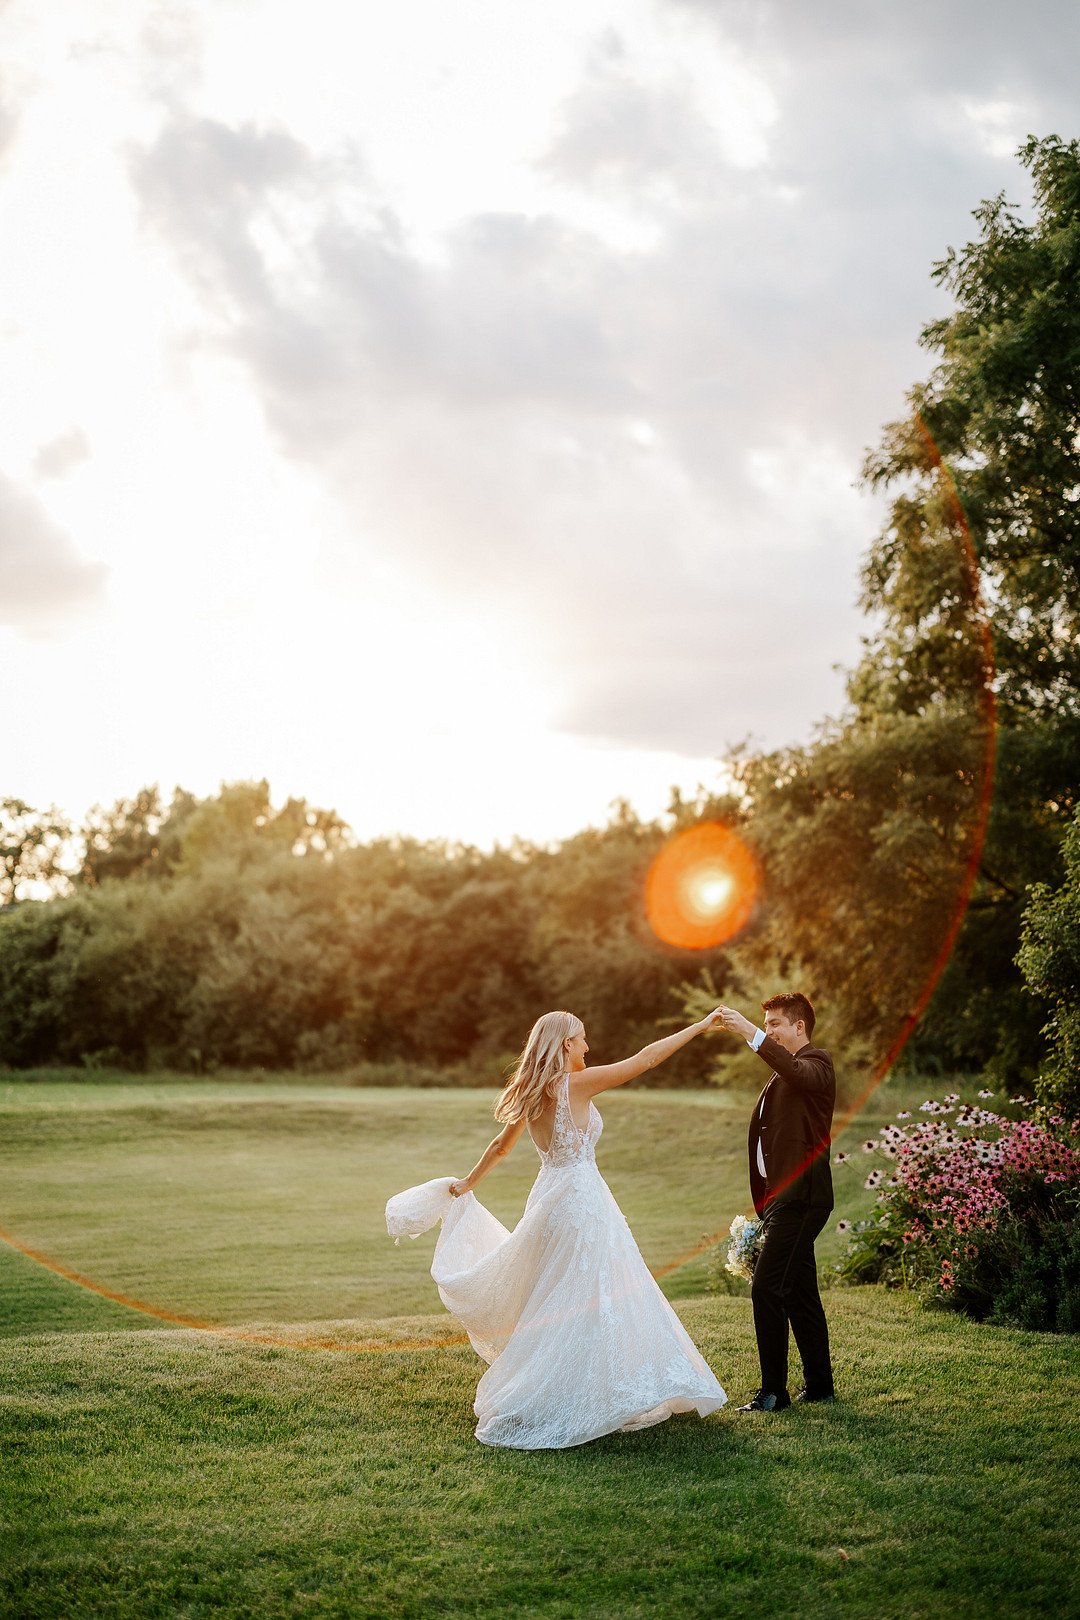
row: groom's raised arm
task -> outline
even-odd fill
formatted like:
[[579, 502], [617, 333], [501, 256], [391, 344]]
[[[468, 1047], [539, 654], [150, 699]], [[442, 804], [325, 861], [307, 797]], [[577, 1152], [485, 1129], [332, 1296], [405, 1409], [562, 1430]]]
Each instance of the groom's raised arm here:
[[835, 1086], [835, 1076], [831, 1058], [824, 1052], [809, 1050], [800, 1055], [793, 1055], [770, 1036], [735, 1009], [722, 1006], [719, 1010], [724, 1027], [745, 1040], [781, 1079], [807, 1094], [826, 1093]]
[[836, 1084], [832, 1059], [824, 1052], [814, 1051], [794, 1056], [766, 1033], [758, 1043], [750, 1042], [761, 1058], [786, 1082], [807, 1093], [826, 1093]]

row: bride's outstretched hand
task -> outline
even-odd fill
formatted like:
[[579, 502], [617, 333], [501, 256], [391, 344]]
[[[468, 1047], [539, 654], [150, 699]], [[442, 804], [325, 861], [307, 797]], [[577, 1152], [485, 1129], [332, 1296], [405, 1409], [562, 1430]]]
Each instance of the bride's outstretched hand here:
[[450, 1183], [449, 1190], [452, 1196], [459, 1197], [470, 1191], [467, 1181], [463, 1179], [461, 1180], [455, 1180]]

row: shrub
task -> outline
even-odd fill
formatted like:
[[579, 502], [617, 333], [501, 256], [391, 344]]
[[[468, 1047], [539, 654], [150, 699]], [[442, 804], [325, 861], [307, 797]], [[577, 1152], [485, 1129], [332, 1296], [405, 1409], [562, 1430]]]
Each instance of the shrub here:
[[[961, 1104], [955, 1095], [921, 1105], [932, 1118], [920, 1123], [888, 1126], [863, 1148], [867, 1155], [887, 1162], [871, 1169], [864, 1185], [878, 1192], [878, 1208], [871, 1218], [854, 1224], [848, 1251], [837, 1269], [841, 1281], [920, 1287], [928, 1297], [977, 1319], [1049, 1331], [1078, 1331], [1080, 1322], [1080, 1152], [1065, 1139], [1066, 1120], [1059, 1114], [1040, 1122], [1024, 1117], [1012, 1118], [974, 1104]], [[1080, 1121], [1067, 1127], [1075, 1137]]]
[[1022, 928], [1022, 943], [1017, 959], [1030, 993], [1045, 1000], [1051, 1013], [1043, 1032], [1049, 1040], [1049, 1054], [1036, 1082], [1040, 1097], [1049, 1106], [1070, 1113], [1080, 1110], [1080, 813], [1078, 809], [1063, 842], [1065, 877], [1057, 891], [1042, 883], [1032, 886]]

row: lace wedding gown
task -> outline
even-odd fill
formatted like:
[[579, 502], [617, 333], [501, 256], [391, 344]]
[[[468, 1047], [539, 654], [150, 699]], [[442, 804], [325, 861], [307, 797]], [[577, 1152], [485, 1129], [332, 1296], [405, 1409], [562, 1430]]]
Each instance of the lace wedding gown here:
[[648, 1427], [678, 1412], [712, 1413], [727, 1401], [723, 1390], [649, 1272], [625, 1220], [595, 1163], [595, 1147], [603, 1125], [591, 1102], [586, 1130], [578, 1128], [569, 1109], [569, 1075], [559, 1090], [549, 1151], [538, 1149], [542, 1164], [517, 1227], [511, 1233], [470, 1193], [453, 1199], [446, 1177], [409, 1190], [388, 1201], [386, 1215], [391, 1236], [416, 1235], [443, 1220], [430, 1271], [445, 1305], [465, 1328], [475, 1349], [489, 1364], [476, 1393], [477, 1439], [486, 1444], [525, 1449], [566, 1448], [612, 1432]]

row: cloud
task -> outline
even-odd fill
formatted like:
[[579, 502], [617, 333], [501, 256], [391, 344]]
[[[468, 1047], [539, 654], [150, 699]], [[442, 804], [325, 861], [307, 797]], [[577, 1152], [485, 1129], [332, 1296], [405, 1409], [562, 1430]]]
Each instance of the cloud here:
[[1009, 155], [998, 145], [1003, 106], [1010, 109], [1018, 139], [1027, 133], [1069, 132], [1076, 119], [1075, 62], [1080, 43], [1080, 16], [1069, 0], [1042, 0], [1033, 8], [1019, 8], [1009, 0], [956, 0], [946, 8], [932, 0], [912, 0], [901, 9], [883, 0], [836, 0], [826, 9], [766, 0], [662, 0], [668, 14], [706, 25], [718, 39], [768, 65], [780, 112], [770, 131], [770, 161], [796, 181], [811, 182], [819, 196], [832, 195], [849, 208], [858, 203], [895, 218], [915, 187], [933, 212], [947, 199], [964, 214], [973, 205], [952, 184], [965, 170], [988, 179], [996, 170], [979, 159]]
[[[1021, 13], [922, 7], [898, 17], [882, 3], [813, 8], [668, 2], [668, 15], [720, 41], [695, 78], [684, 54], [669, 72], [634, 55], [616, 33], [601, 38], [563, 101], [536, 166], [550, 184], [548, 212], [502, 212], [463, 218], [436, 256], [420, 252], [354, 150], [328, 158], [280, 130], [174, 112], [131, 169], [149, 224], [171, 243], [204, 298], [210, 331], [249, 373], [282, 446], [319, 470], [347, 508], [361, 556], [387, 555], [442, 591], [448, 612], [466, 602], [515, 625], [546, 671], [562, 726], [599, 739], [706, 754], [749, 732], [773, 742], [801, 737], [841, 693], [832, 664], [857, 652], [856, 569], [878, 508], [852, 488], [863, 451], [927, 365], [914, 340], [942, 298], [929, 282], [929, 265], [968, 231], [979, 198], [1019, 181], [1017, 165], [1000, 157], [1000, 132], [1027, 112], [1041, 131], [1060, 120], [1073, 94], [1057, 55]], [[620, 248], [582, 216], [590, 198], [645, 228], [646, 247]]]
[[108, 571], [104, 564], [88, 562], [79, 557], [69, 537], [55, 526], [40, 503], [0, 473], [0, 622], [39, 634], [48, 633], [62, 620], [99, 603]]
[[256, 209], [279, 186], [302, 178], [310, 167], [310, 157], [301, 143], [282, 130], [261, 131], [249, 125], [234, 127], [220, 121], [180, 112], [169, 120], [151, 150], [133, 152], [132, 167], [136, 187], [147, 221], [160, 227], [180, 253], [186, 269], [209, 299], [225, 293], [241, 307], [256, 311], [266, 300], [266, 266], [250, 230]]
[[[688, 289], [675, 254], [628, 266], [594, 237], [555, 219], [502, 215], [467, 219], [448, 241], [444, 263], [425, 263], [409, 253], [400, 224], [358, 186], [340, 189], [282, 270], [273, 250], [260, 251], [269, 219], [303, 215], [320, 184], [321, 162], [267, 131], [232, 131], [189, 120], [173, 126], [136, 164], [135, 179], [152, 221], [172, 239], [221, 322], [221, 340], [252, 371], [271, 422], [288, 450], [323, 467], [352, 514], [360, 545], [383, 543], [453, 600], [483, 603], [494, 617], [515, 619], [548, 668], [561, 723], [568, 729], [615, 740], [709, 753], [746, 732], [797, 734], [813, 716], [805, 691], [777, 715], [777, 681], [762, 678], [758, 631], [743, 634], [777, 559], [832, 539], [838, 510], [850, 525], [853, 502], [846, 488], [815, 538], [806, 528], [776, 536], [746, 434], [760, 358], [728, 314], [729, 336], [718, 335], [706, 288]], [[836, 680], [816, 652], [816, 706], [836, 696]], [[762, 455], [780, 427], [762, 420]], [[797, 607], [780, 602], [781, 620]]]
[[18, 115], [10, 102], [5, 86], [0, 83], [0, 162], [2, 162], [15, 142], [18, 131]]
[[768, 150], [768, 131], [778, 115], [776, 99], [763, 76], [752, 67], [745, 53], [715, 52], [709, 64], [707, 100], [700, 79], [682, 62], [651, 68], [632, 58], [614, 29], [597, 43], [578, 87], [564, 98], [542, 166], [554, 175], [599, 190], [633, 185], [640, 198], [642, 186], [649, 190], [653, 201], [715, 197], [726, 167], [752, 168], [764, 161]]
[[75, 426], [62, 433], [41, 447], [34, 458], [34, 470], [40, 476], [48, 478], [59, 478], [64, 476], [76, 466], [89, 458], [91, 451], [89, 441], [81, 428]]

